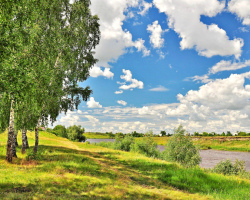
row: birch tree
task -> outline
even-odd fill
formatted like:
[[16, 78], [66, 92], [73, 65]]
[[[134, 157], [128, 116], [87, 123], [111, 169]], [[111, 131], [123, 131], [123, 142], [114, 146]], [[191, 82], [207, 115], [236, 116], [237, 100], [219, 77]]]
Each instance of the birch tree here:
[[76, 108], [80, 102], [80, 97], [86, 101], [91, 92], [90, 87], [82, 88], [78, 87], [77, 82], [84, 81], [88, 78], [88, 73], [89, 69], [96, 61], [93, 56], [93, 50], [98, 43], [100, 34], [99, 30], [98, 17], [91, 15], [89, 7], [90, 0], [80, 0], [76, 1], [72, 4], [67, 0], [54, 0], [50, 1], [40, 0], [25, 0], [20, 2], [10, 1], [1, 1], [0, 18], [1, 26], [0, 30], [3, 36], [0, 41], [2, 54], [0, 59], [1, 63], [0, 68], [1, 72], [0, 77], [0, 103], [7, 106], [0, 107], [0, 113], [5, 115], [0, 117], [0, 127], [2, 130], [9, 127], [8, 135], [7, 152], [6, 158], [10, 162], [12, 161], [13, 131], [15, 127], [18, 130], [30, 128], [36, 128], [36, 144], [34, 150], [36, 153], [38, 144], [38, 128], [41, 121], [44, 123], [49, 115], [53, 122], [61, 111], [67, 112], [68, 109]]

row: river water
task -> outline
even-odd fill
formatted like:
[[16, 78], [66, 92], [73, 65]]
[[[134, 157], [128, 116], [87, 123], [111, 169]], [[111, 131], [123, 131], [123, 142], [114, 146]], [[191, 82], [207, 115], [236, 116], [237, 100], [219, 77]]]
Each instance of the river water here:
[[[250, 171], [250, 152], [238, 152], [228, 151], [210, 150], [200, 150], [200, 155], [202, 159], [202, 162], [200, 163], [200, 167], [207, 168], [211, 168], [215, 166], [218, 163], [223, 160], [229, 159], [233, 162], [235, 162], [236, 159], [245, 161], [245, 166], [247, 171]], [[114, 142], [115, 139], [86, 139], [91, 143], [98, 143], [103, 141], [108, 142], [106, 141]], [[164, 146], [162, 146], [158, 145], [158, 149], [161, 151], [165, 150], [164, 149]]]

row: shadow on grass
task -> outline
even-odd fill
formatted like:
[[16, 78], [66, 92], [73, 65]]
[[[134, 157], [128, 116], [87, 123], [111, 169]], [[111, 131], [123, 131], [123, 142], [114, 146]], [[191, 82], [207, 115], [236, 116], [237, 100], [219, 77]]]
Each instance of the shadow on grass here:
[[136, 169], [146, 175], [151, 175], [156, 176], [159, 181], [173, 187], [192, 193], [196, 193], [211, 194], [215, 195], [219, 194], [222, 199], [250, 199], [250, 195], [249, 191], [250, 187], [250, 183], [242, 181], [240, 184], [238, 180], [231, 177], [226, 177], [222, 175], [214, 174], [210, 174], [205, 172], [198, 167], [194, 168], [182, 168], [177, 165], [173, 164], [164, 164], [152, 162], [145, 162], [145, 160], [131, 160], [129, 161], [123, 161], [123, 164], [128, 166], [128, 167]]

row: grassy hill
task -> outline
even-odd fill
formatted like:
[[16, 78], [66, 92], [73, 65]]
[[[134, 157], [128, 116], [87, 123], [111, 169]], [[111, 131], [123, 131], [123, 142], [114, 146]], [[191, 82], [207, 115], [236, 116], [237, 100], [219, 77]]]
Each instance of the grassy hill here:
[[[20, 154], [20, 148], [17, 149], [18, 155], [18, 159], [14, 160], [13, 164], [9, 164], [5, 160], [7, 133], [0, 134], [0, 199], [193, 199], [197, 200], [202, 199], [250, 199], [250, 180], [232, 176], [226, 176], [204, 172], [202, 169], [187, 169], [173, 163], [151, 158], [138, 154], [113, 150], [82, 143], [72, 142], [66, 139], [58, 137], [46, 132], [41, 132], [38, 158], [35, 160], [26, 160], [26, 155]], [[34, 132], [28, 132], [28, 137], [30, 145], [34, 145]], [[18, 140], [21, 145], [21, 138], [19, 134]], [[29, 151], [28, 155], [33, 155]]]

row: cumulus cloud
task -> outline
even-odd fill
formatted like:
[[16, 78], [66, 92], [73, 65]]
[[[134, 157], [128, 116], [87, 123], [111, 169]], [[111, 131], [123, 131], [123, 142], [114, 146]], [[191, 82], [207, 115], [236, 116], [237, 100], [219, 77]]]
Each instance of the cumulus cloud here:
[[118, 100], [117, 103], [121, 105], [126, 106], [127, 104], [128, 103], [122, 100]]
[[148, 25], [147, 28], [147, 30], [152, 34], [148, 37], [150, 37], [150, 42], [154, 48], [159, 48], [163, 47], [164, 42], [164, 38], [163, 40], [162, 35], [163, 31], [160, 25], [157, 20], [155, 21], [154, 21], [152, 25]]
[[147, 3], [149, 2], [142, 1], [141, 6], [140, 4], [141, 11], [138, 13], [143, 16], [147, 13], [147, 11], [152, 7], [152, 3]]
[[138, 38], [138, 40], [134, 42], [134, 46], [138, 49], [137, 50], [142, 52], [143, 54], [143, 56], [149, 56], [150, 54], [150, 50], [149, 50], [144, 46], [144, 42], [146, 42], [140, 38], [139, 40]]
[[144, 84], [143, 83], [142, 81], [138, 81], [137, 79], [133, 79], [132, 76], [132, 74], [130, 70], [127, 70], [123, 69], [123, 71], [124, 75], [122, 75], [119, 77], [129, 83], [131, 84], [127, 85], [125, 83], [121, 83], [123, 84], [119, 87], [119, 89], [124, 90], [130, 90], [128, 89], [133, 90], [135, 88], [143, 89]]
[[151, 110], [150, 110], [148, 106], [143, 106], [142, 108], [138, 109], [138, 114], [141, 115], [151, 115], [155, 114], [155, 112]]
[[158, 92], [164, 92], [170, 90], [166, 88], [165, 87], [160, 85], [161, 86], [159, 86], [155, 88], [149, 89], [149, 91]]
[[98, 119], [93, 116], [89, 115], [87, 115], [83, 116], [89, 120], [89, 122], [93, 123], [97, 123], [100, 121]]
[[110, 67], [109, 64], [111, 62], [115, 62], [119, 57], [127, 52], [127, 48], [136, 47], [138, 51], [142, 51], [144, 56], [149, 55], [149, 52], [143, 44], [143, 39], [134, 42], [132, 39], [132, 34], [128, 31], [122, 28], [124, 20], [126, 20], [125, 12], [129, 13], [129, 17], [133, 17], [129, 11], [130, 8], [138, 8], [140, 4], [141, 0], [99, 0], [92, 0], [90, 6], [92, 13], [98, 15], [100, 19], [100, 25], [101, 37], [99, 45], [95, 49], [96, 53], [95, 56], [99, 61], [96, 66]]
[[181, 94], [178, 95], [178, 100], [182, 103], [190, 102], [209, 107], [217, 110], [220, 109], [224, 109], [233, 110], [242, 109], [249, 104], [250, 94], [250, 85], [244, 85], [245, 79], [250, 77], [250, 72], [242, 74], [232, 74], [229, 78], [223, 79], [217, 79], [213, 81], [201, 86], [198, 91], [191, 90], [184, 96]]
[[243, 68], [248, 67], [250, 66], [250, 60], [246, 60], [245, 62], [235, 62], [222, 60], [222, 61], [219, 62], [211, 68], [209, 69], [209, 73], [211, 74], [215, 74], [222, 71], [228, 71], [235, 70]]
[[100, 103], [95, 101], [94, 97], [90, 97], [90, 99], [87, 103], [88, 108], [102, 108], [102, 104], [101, 106]]
[[250, 25], [250, 4], [249, 0], [231, 0], [230, 2], [229, 0], [228, 7], [229, 11], [233, 13], [237, 14], [238, 17], [244, 21], [241, 22], [245, 25]]
[[174, 0], [176, 1], [168, 0], [154, 0], [154, 5], [158, 8], [160, 12], [164, 12], [168, 17], [168, 23], [169, 27], [179, 34], [181, 39], [180, 45], [182, 50], [195, 48], [198, 53], [203, 56], [210, 57], [217, 55], [225, 56], [230, 55], [234, 55], [238, 59], [241, 55], [241, 49], [243, 45], [243, 40], [238, 38], [231, 40], [229, 38], [224, 30], [220, 28], [215, 24], [208, 25], [204, 24], [200, 21], [200, 16], [203, 15], [210, 17], [215, 16], [223, 10], [225, 6], [225, 1], [220, 2], [216, 0], [202, 1], [190, 1]]
[[115, 94], [122, 94], [124, 92], [121, 90], [119, 91], [115, 91]]
[[62, 116], [59, 121], [60, 124], [64, 124], [67, 123], [69, 125], [73, 125], [77, 123], [79, 121], [80, 117], [76, 115], [75, 116], [73, 111], [72, 113], [71, 111], [67, 113], [67, 115]]
[[93, 67], [89, 70], [89, 72], [91, 77], [96, 77], [103, 76], [107, 78], [113, 78], [114, 75], [115, 74], [110, 71], [110, 68], [106, 68], [102, 71], [101, 67], [95, 66]]

